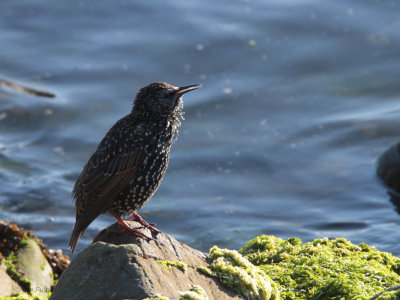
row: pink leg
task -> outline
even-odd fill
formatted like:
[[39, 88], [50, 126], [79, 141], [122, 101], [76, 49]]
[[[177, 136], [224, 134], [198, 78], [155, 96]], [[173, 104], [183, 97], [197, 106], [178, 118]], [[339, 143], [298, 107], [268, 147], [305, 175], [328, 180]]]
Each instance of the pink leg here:
[[122, 219], [114, 212], [112, 211], [109, 212], [116, 218], [118, 222], [123, 228], [123, 229], [128, 231], [134, 234], [135, 236], [143, 238], [149, 241], [150, 240], [152, 240], [152, 238], [146, 235], [138, 230], [134, 228], [132, 228]]
[[130, 219], [128, 220], [132, 220], [136, 221], [142, 225], [147, 228], [152, 232], [156, 234], [160, 233], [160, 232], [156, 227], [155, 229], [154, 224], [150, 224], [144, 220], [141, 216], [134, 211], [129, 211], [128, 213], [132, 216], [133, 216], [134, 219]]

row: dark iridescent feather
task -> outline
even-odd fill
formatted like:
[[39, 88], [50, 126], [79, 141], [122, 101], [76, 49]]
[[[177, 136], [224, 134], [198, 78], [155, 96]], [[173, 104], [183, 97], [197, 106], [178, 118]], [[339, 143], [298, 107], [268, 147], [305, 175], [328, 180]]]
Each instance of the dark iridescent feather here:
[[[72, 232], [69, 247], [73, 252], [80, 237], [93, 220], [103, 213], [109, 212], [117, 218], [121, 225], [126, 226], [120, 217], [123, 213], [136, 211], [151, 198], [161, 182], [168, 166], [170, 149], [180, 125], [180, 119], [183, 113], [181, 96], [185, 93], [200, 86], [191, 86], [179, 88], [162, 82], [157, 82], [148, 85], [139, 91], [135, 99], [132, 112], [120, 120], [111, 128], [85, 166], [76, 183], [72, 194], [75, 202], [76, 214], [76, 222]], [[142, 236], [132, 229], [133, 233]]]

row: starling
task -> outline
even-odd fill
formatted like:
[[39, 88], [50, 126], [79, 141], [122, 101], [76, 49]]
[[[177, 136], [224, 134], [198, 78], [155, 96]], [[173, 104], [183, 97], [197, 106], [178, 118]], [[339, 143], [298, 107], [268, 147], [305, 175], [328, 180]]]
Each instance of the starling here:
[[164, 82], [154, 82], [144, 87], [137, 93], [131, 112], [120, 120], [110, 129], [88, 161], [75, 184], [72, 194], [75, 203], [76, 221], [71, 236], [69, 247], [73, 253], [80, 237], [93, 220], [101, 214], [108, 212], [115, 217], [121, 226], [135, 235], [147, 239], [152, 239], [140, 231], [129, 226], [122, 217], [123, 213], [128, 213], [143, 226], [149, 228], [152, 233], [160, 233], [156, 228], [148, 223], [136, 213], [152, 196], [156, 191], [164, 176], [168, 165], [171, 145], [176, 139], [183, 115], [182, 95], [201, 86], [202, 85], [193, 85], [181, 87], [176, 87]]

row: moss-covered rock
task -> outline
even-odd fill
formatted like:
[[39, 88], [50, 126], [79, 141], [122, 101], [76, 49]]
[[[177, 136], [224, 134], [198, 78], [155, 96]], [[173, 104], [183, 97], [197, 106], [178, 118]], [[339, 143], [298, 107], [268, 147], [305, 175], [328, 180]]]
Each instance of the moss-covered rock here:
[[37, 299], [41, 297], [46, 300], [50, 293], [52, 284], [55, 282], [55, 277], [62, 273], [67, 267], [69, 262], [68, 257], [62, 254], [61, 250], [55, 251], [50, 249], [35, 235], [31, 231], [27, 231], [21, 228], [17, 224], [7, 221], [0, 221], [0, 296], [7, 297], [3, 299]]
[[[304, 244], [299, 238], [280, 239], [272, 236], [262, 235], [250, 241], [238, 251], [212, 247], [208, 256], [177, 241], [173, 237], [160, 233], [151, 242], [140, 239], [127, 232], [121, 232], [119, 223], [115, 223], [101, 232], [95, 239], [94, 243], [76, 256], [68, 269], [62, 276], [52, 295], [52, 299], [143, 299], [198, 299], [239, 299], [239, 296], [252, 300], [285, 299], [361, 299], [400, 299], [398, 289], [392, 288], [400, 283], [400, 259], [388, 253], [379, 251], [363, 243], [355, 245], [343, 238], [333, 239], [322, 238]], [[187, 291], [189, 285], [192, 289]]]
[[5, 263], [3, 262], [4, 263], [0, 263], [0, 297], [10, 295], [14, 293], [19, 290], [20, 290], [20, 286], [8, 275], [7, 271], [7, 267]]
[[[234, 288], [248, 299], [369, 299], [378, 293], [390, 287], [400, 283], [400, 259], [388, 253], [379, 251], [363, 243], [358, 246], [342, 238], [331, 240], [326, 238], [303, 244], [300, 239], [292, 238], [284, 240], [271, 236], [262, 235], [248, 242], [239, 252], [213, 247], [210, 251], [210, 270], [226, 285]], [[397, 299], [395, 295], [387, 299]]]
[[219, 278], [224, 285], [234, 290], [239, 294], [243, 296], [247, 299], [255, 300], [262, 299], [279, 299], [279, 291], [274, 283], [267, 274], [263, 272], [260, 268], [254, 265], [236, 251], [235, 250], [221, 249], [216, 246], [210, 249], [210, 256], [209, 258], [211, 262], [210, 267], [211, 271]]
[[31, 293], [38, 294], [45, 296], [50, 292], [53, 279], [53, 272], [51, 267], [42, 253], [40, 248], [36, 242], [31, 239], [27, 239], [25, 245], [19, 249], [16, 253], [16, 258], [15, 267], [23, 276], [30, 285], [30, 289], [29, 290]]
[[396, 300], [400, 299], [400, 285], [399, 285], [392, 287], [378, 294], [369, 300]]

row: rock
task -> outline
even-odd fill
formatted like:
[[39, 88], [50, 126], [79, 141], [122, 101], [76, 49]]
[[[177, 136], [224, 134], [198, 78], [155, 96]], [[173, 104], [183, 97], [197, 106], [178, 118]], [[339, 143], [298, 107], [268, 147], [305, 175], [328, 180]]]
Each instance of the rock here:
[[[330, 239], [326, 238], [318, 239], [304, 243], [298, 238], [289, 238], [285, 240], [273, 236], [261, 235], [249, 241], [238, 251], [219, 248], [215, 245], [210, 251], [210, 272], [216, 273], [218, 277], [227, 286], [235, 290], [249, 300], [308, 299], [368, 299], [376, 295], [377, 291], [383, 291], [398, 284], [400, 280], [400, 258], [394, 256], [390, 253], [380, 251], [364, 243], [356, 245], [343, 238]], [[383, 294], [379, 299], [400, 299], [400, 292], [392, 290]]]
[[[169, 235], [161, 233], [152, 241], [148, 242], [138, 238], [127, 232], [122, 232], [119, 224], [115, 223], [99, 233], [94, 240], [92, 245], [77, 254], [66, 271], [61, 276], [54, 290], [50, 299], [58, 300], [63, 299], [143, 299], [157, 294], [174, 299], [179, 299], [181, 291], [188, 291], [193, 284], [202, 287], [210, 299], [242, 299], [226, 289], [215, 279], [201, 273], [196, 268], [200, 266], [207, 267], [206, 254], [179, 242]], [[137, 223], [130, 222], [131, 226], [139, 227]], [[143, 230], [149, 236], [149, 230]]]
[[7, 273], [7, 268], [3, 262], [1, 265], [0, 263], [0, 297], [4, 296], [8, 296], [17, 292], [18, 294], [20, 291], [20, 286], [14, 281], [11, 278]]
[[46, 297], [51, 290], [51, 286], [53, 281], [53, 273], [51, 268], [36, 241], [27, 237], [21, 243], [20, 241], [18, 250], [6, 257], [3, 256], [3, 260], [0, 266], [0, 296], [20, 295], [31, 296], [42, 296]]
[[[20, 248], [16, 253], [17, 262], [15, 263], [16, 268], [21, 275], [26, 278], [31, 282], [31, 294], [39, 294], [45, 296], [50, 292], [53, 279], [53, 274], [52, 269], [45, 257], [42, 253], [41, 249], [35, 241], [31, 239], [27, 239], [25, 246]], [[18, 291], [22, 293], [22, 290]]]
[[0, 220], [0, 297], [14, 295], [13, 299], [47, 299], [54, 283], [54, 275], [59, 275], [66, 269], [69, 263], [69, 257], [62, 254], [62, 250], [57, 250], [49, 249], [47, 245], [32, 232], [24, 229], [20, 227], [14, 222]]
[[398, 144], [392, 146], [381, 155], [378, 160], [377, 165], [377, 174], [387, 186], [396, 191], [400, 193], [400, 143], [396, 143]]

